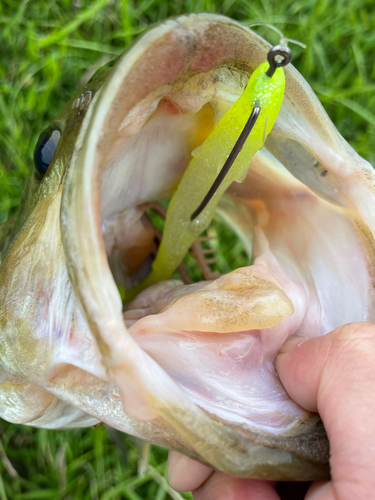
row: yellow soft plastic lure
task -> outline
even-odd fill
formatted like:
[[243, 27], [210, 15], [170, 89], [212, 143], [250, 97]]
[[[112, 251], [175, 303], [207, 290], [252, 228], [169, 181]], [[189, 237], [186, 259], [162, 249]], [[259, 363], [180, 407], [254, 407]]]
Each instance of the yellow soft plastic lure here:
[[[254, 71], [244, 92], [223, 117], [202, 145], [193, 152], [193, 157], [182, 178], [170, 202], [167, 212], [162, 240], [150, 274], [145, 280], [131, 290], [125, 291], [125, 302], [129, 302], [140, 292], [151, 285], [171, 277], [181, 262], [192, 244], [209, 225], [214, 216], [215, 210], [221, 197], [233, 181], [241, 181], [245, 176], [252, 158], [258, 150], [262, 148], [266, 139], [272, 128], [278, 115], [283, 101], [285, 86], [285, 77], [283, 69], [279, 66], [270, 77], [266, 74], [270, 69], [270, 64], [266, 61]], [[260, 107], [260, 112], [246, 141], [227, 174], [206, 206], [195, 218], [192, 216], [207, 194], [229, 156], [255, 107]]]

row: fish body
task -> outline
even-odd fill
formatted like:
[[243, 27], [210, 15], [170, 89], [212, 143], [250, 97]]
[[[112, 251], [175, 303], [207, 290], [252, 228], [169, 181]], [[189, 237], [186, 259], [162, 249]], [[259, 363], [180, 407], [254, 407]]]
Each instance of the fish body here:
[[[275, 372], [274, 359], [286, 339], [294, 335], [320, 336], [343, 324], [355, 321], [374, 321], [374, 170], [340, 136], [309, 86], [292, 66], [285, 69], [285, 96], [280, 112], [263, 148], [254, 155], [243, 183], [232, 182], [216, 209], [252, 254], [250, 265], [212, 280], [186, 285], [177, 280], [164, 280], [142, 291], [125, 310], [117, 286], [131, 289], [151, 271], [155, 232], [145, 216], [147, 207], [159, 200], [172, 199], [189, 164], [219, 120], [239, 98], [252, 73], [264, 62], [270, 46], [247, 28], [225, 17], [205, 14], [193, 15], [167, 21], [146, 33], [112, 68], [102, 73], [73, 98], [45, 132], [20, 206], [13, 218], [0, 228], [0, 415], [7, 420], [47, 428], [87, 426], [102, 421], [122, 431], [180, 452], [225, 472], [243, 477], [306, 480], [328, 477], [329, 445], [320, 417], [296, 406], [284, 391]], [[47, 143], [55, 150], [48, 160], [43, 148]]]

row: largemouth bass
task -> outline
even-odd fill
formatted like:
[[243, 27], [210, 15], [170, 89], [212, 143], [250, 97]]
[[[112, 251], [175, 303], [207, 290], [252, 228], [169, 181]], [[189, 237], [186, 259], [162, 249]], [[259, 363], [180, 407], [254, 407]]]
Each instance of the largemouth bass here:
[[215, 15], [195, 14], [168, 21], [147, 32], [111, 69], [102, 72], [75, 96], [41, 136], [35, 151], [35, 165], [17, 213], [0, 229], [0, 323], [1, 345], [0, 416], [8, 421], [48, 428], [88, 426], [102, 421], [122, 431], [185, 454], [222, 471], [242, 477], [306, 480], [328, 477], [329, 446], [320, 418], [296, 406], [288, 397], [275, 372], [274, 359], [285, 340], [292, 335], [320, 336], [347, 322], [375, 320], [373, 283], [375, 214], [375, 175], [371, 165], [359, 157], [338, 133], [308, 84], [292, 66], [285, 69], [286, 91], [281, 111], [263, 149], [255, 155], [243, 183], [233, 183], [219, 205], [219, 211], [252, 255], [252, 265], [207, 281], [190, 284], [168, 279], [145, 290], [124, 310], [117, 284], [129, 289], [147, 276], [154, 252], [156, 231], [144, 214], [151, 203], [171, 198], [194, 152], [204, 141], [224, 113], [241, 94], [253, 71], [265, 60], [269, 45], [247, 28], [230, 19]]

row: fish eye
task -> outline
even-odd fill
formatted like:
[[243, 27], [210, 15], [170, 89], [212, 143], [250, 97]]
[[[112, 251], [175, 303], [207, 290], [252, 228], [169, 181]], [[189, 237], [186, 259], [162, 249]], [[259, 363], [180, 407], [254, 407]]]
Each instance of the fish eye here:
[[48, 129], [42, 132], [38, 140], [34, 151], [34, 155], [35, 175], [38, 180], [41, 180], [47, 172], [49, 166], [53, 159], [61, 134], [60, 130], [56, 128], [52, 129]]

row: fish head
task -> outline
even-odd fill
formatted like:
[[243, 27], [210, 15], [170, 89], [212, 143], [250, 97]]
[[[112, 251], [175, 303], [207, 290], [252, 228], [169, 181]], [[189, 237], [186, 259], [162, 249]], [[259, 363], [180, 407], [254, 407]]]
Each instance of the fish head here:
[[372, 167], [355, 153], [333, 126], [310, 87], [293, 67], [286, 68], [286, 93], [278, 119], [263, 148], [254, 156], [244, 182], [232, 184], [218, 206], [218, 214], [242, 242], [252, 264], [218, 277], [191, 284], [172, 279], [149, 287], [124, 309], [118, 287], [131, 288], [149, 272], [158, 232], [145, 212], [159, 201], [171, 198], [194, 153], [243, 90], [252, 72], [265, 60], [270, 46], [247, 28], [230, 19], [217, 15], [195, 14], [167, 21], [146, 33], [111, 69], [100, 75], [73, 98], [48, 131], [59, 130], [59, 140], [45, 175], [31, 177], [22, 204], [13, 221], [2, 228], [2, 258], [0, 272], [0, 306], [1, 360], [0, 413], [7, 420], [50, 428], [83, 426], [102, 421], [118, 429], [182, 453], [222, 471], [242, 477], [306, 480], [328, 477], [329, 446], [321, 419], [294, 404], [284, 390], [275, 371], [274, 360], [286, 338], [297, 335], [313, 338], [351, 321], [374, 321], [373, 269], [375, 224], [373, 218], [375, 176]]

